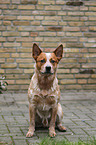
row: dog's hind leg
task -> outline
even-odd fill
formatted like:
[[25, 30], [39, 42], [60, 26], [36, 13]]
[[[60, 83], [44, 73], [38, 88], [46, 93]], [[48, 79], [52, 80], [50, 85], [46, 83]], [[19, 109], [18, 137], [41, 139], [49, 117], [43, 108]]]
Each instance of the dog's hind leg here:
[[63, 126], [62, 125], [63, 113], [63, 111], [60, 103], [58, 103], [57, 118], [56, 121], [58, 130], [64, 132], [66, 132], [66, 128]]

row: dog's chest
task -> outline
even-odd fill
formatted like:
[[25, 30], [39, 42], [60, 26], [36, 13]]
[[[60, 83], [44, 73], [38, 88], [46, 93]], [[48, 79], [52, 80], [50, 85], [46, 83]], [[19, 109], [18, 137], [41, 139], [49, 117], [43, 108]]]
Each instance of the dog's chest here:
[[44, 111], [48, 111], [51, 109], [49, 108], [53, 108], [52, 107], [56, 102], [56, 98], [53, 96], [43, 96], [45, 97], [41, 96], [35, 95], [33, 99], [33, 103], [36, 107], [38, 110]]
[[37, 104], [36, 108], [40, 111], [46, 112], [44, 111], [49, 111], [52, 106], [51, 106], [45, 102], [43, 102], [38, 104]]

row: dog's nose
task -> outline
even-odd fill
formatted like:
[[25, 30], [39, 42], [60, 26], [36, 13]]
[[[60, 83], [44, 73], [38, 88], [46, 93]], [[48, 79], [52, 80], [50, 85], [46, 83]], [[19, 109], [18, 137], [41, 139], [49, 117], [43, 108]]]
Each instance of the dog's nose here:
[[46, 66], [46, 72], [49, 73], [50, 73], [51, 69], [51, 66]]

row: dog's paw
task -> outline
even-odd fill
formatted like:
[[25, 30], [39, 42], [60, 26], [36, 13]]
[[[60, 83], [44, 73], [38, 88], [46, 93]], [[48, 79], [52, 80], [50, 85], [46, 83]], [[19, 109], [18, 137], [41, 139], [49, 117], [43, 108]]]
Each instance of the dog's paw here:
[[55, 137], [56, 135], [55, 131], [50, 131], [49, 134], [50, 137]]
[[52, 128], [49, 128], [49, 136], [51, 137], [55, 137], [56, 135], [55, 130], [52, 126]]
[[67, 129], [63, 126], [59, 125], [61, 126], [58, 126], [58, 130], [62, 132], [66, 132]]
[[30, 138], [31, 137], [33, 136], [34, 132], [32, 131], [28, 131], [28, 134], [27, 132], [26, 137]]

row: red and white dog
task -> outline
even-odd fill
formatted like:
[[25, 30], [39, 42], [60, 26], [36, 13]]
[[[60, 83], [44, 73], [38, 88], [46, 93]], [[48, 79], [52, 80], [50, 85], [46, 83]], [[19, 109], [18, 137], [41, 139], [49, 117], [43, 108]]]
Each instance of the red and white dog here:
[[33, 47], [33, 58], [35, 59], [36, 63], [35, 68], [35, 72], [31, 80], [31, 82], [28, 91], [29, 109], [30, 120], [30, 124], [28, 134], [27, 132], [26, 137], [32, 137], [34, 133], [35, 129], [35, 125], [41, 125], [41, 124], [45, 127], [49, 127], [49, 133], [50, 137], [54, 137], [56, 135], [55, 130], [55, 123], [60, 131], [66, 131], [66, 128], [62, 126], [62, 121], [61, 123], [63, 116], [63, 112], [60, 103], [59, 104], [60, 98], [60, 91], [59, 89], [57, 77], [56, 78], [57, 65], [62, 57], [63, 51], [63, 45], [60, 45], [56, 50], [51, 53], [44, 53], [34, 42]]

